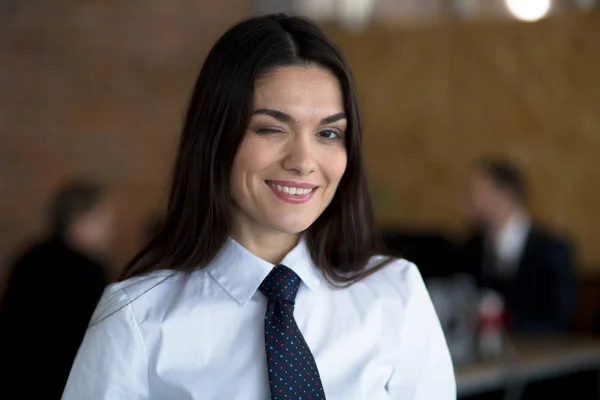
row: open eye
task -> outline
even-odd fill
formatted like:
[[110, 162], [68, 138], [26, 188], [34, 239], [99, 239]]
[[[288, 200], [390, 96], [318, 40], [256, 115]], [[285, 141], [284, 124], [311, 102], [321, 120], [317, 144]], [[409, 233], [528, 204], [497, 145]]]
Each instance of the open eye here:
[[325, 131], [320, 131], [317, 135], [322, 138], [329, 140], [336, 140], [341, 139], [341, 137], [339, 133], [335, 131], [331, 130], [323, 130]]

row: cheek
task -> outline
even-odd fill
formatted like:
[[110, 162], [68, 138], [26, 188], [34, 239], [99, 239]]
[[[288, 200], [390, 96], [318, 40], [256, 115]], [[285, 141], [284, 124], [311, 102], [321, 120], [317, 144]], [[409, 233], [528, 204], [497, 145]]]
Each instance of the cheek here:
[[[231, 185], [239, 185], [241, 181], [246, 174], [251, 171], [253, 167], [252, 162], [252, 152], [253, 154], [252, 143], [246, 138], [242, 143], [235, 158], [232, 166], [231, 177]], [[235, 186], [231, 188], [235, 190]]]
[[342, 178], [347, 166], [347, 155], [345, 150], [341, 150], [334, 154], [329, 153], [323, 164], [323, 169], [330, 184], [337, 186]]
[[485, 193], [481, 188], [475, 187], [471, 187], [469, 191], [469, 200], [470, 202], [473, 206], [481, 208], [485, 203]]
[[257, 182], [264, 178], [264, 172], [270, 168], [277, 161], [274, 157], [275, 152], [270, 150], [259, 140], [250, 136], [242, 144], [235, 158], [232, 166], [230, 184], [231, 190], [235, 197], [248, 190], [252, 191], [256, 189]]
[[277, 152], [263, 140], [255, 135], [247, 134], [234, 160], [233, 169], [238, 171], [236, 172], [242, 175], [246, 173], [261, 171], [274, 162], [274, 156]]

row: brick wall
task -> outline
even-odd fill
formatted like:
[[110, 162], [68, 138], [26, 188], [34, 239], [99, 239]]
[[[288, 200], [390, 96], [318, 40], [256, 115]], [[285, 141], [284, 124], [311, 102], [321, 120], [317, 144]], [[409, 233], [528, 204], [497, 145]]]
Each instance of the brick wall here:
[[[361, 34], [329, 29], [348, 54], [355, 73], [365, 117], [367, 159], [375, 190], [378, 217], [384, 224], [401, 224], [458, 231], [461, 225], [458, 213], [461, 185], [469, 159], [490, 150], [516, 155], [533, 179], [533, 206], [537, 217], [555, 227], [570, 232], [576, 239], [585, 265], [600, 264], [599, 240], [600, 168], [600, 101], [599, 70], [600, 14], [586, 16], [563, 16], [531, 25], [503, 22], [443, 25], [426, 29], [371, 28]], [[40, 232], [40, 224], [49, 191], [67, 177], [84, 172], [97, 175], [112, 184], [118, 205], [119, 227], [115, 261], [121, 265], [137, 248], [144, 218], [165, 201], [167, 180], [188, 94], [206, 52], [224, 28], [251, 13], [251, 2], [244, 0], [144, 0], [88, 2], [62, 0], [18, 2], [13, 0], [0, 4], [0, 266], [0, 287], [10, 254]]]
[[167, 180], [187, 98], [202, 61], [211, 45], [228, 26], [251, 13], [252, 2], [245, 0], [168, 0], [92, 1], [6, 1], [0, 8], [0, 58], [2, 62], [0, 77], [0, 263], [0, 287], [7, 270], [7, 262], [17, 249], [39, 234], [48, 193], [63, 180], [78, 174], [91, 174], [105, 180], [113, 187], [118, 209], [119, 230], [115, 261], [121, 264], [136, 250], [143, 223], [148, 214], [163, 204], [166, 194]]

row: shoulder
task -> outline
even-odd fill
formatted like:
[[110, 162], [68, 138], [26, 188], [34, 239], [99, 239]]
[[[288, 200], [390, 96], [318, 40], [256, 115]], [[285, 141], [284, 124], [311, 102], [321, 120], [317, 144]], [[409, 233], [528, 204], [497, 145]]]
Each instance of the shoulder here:
[[[369, 266], [377, 268], [375, 272], [351, 286], [357, 291], [352, 294], [360, 298], [360, 307], [369, 314], [377, 310], [385, 310], [386, 314], [396, 316], [385, 323], [391, 332], [401, 332], [405, 344], [406, 350], [412, 354], [411, 346], [426, 337], [430, 338], [439, 345], [443, 344], [444, 339], [439, 320], [427, 287], [416, 264], [404, 259], [387, 259], [378, 255], [370, 260]], [[379, 268], [380, 264], [388, 260], [383, 267]]]
[[91, 321], [91, 325], [97, 324], [117, 314], [121, 313], [125, 310], [133, 309], [142, 313], [147, 309], [152, 308], [161, 302], [160, 300], [168, 296], [177, 293], [177, 288], [181, 286], [184, 278], [185, 274], [178, 271], [168, 270], [159, 270], [146, 275], [135, 277], [108, 285], [105, 289], [95, 311]]
[[455, 252], [456, 256], [460, 258], [463, 263], [467, 262], [467, 263], [471, 264], [478, 260], [483, 249], [484, 245], [484, 239], [482, 233], [478, 231], [468, 233], [452, 247], [454, 252]]
[[372, 275], [382, 277], [392, 275], [403, 275], [415, 270], [418, 271], [417, 267], [414, 263], [402, 258], [383, 256], [385, 255], [375, 255], [369, 259], [366, 268], [368, 270], [376, 268], [381, 268]]
[[460, 246], [465, 247], [474, 246], [478, 246], [482, 244], [484, 239], [484, 235], [482, 229], [472, 229], [465, 233], [462, 239], [459, 243]]
[[403, 300], [407, 300], [413, 295], [424, 288], [424, 282], [418, 267], [413, 263], [405, 259], [377, 255], [370, 258], [366, 269], [377, 269], [373, 273], [357, 283], [364, 286], [377, 287], [377, 293], [398, 296]]
[[15, 265], [20, 265], [32, 263], [36, 263], [43, 259], [47, 257], [52, 253], [56, 251], [56, 246], [53, 246], [52, 243], [45, 241], [41, 241], [30, 244], [26, 247], [21, 249], [16, 255], [15, 260]]
[[60, 279], [57, 279], [57, 268], [48, 268], [49, 264], [54, 267], [57, 261], [56, 252], [56, 246], [53, 246], [51, 242], [47, 241], [39, 241], [34, 243], [31, 243], [17, 251], [10, 262], [11, 266], [9, 281], [13, 284], [17, 282], [37, 283], [39, 285], [45, 285], [51, 280], [54, 284], [61, 283]]
[[547, 251], [554, 249], [559, 250], [566, 251], [570, 251], [571, 247], [572, 247], [571, 240], [565, 235], [560, 234], [550, 229], [539, 226], [533, 226], [530, 232], [530, 236], [533, 243]]

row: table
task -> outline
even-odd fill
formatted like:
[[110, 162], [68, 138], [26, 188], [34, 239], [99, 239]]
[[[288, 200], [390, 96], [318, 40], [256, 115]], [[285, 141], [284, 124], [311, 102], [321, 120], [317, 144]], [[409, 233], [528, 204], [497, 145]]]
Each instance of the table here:
[[508, 346], [511, 350], [500, 360], [493, 362], [477, 362], [456, 368], [457, 391], [459, 396], [465, 396], [474, 395], [498, 389], [507, 389], [514, 385], [519, 385], [544, 379], [559, 377], [574, 373], [592, 370], [600, 370], [600, 338], [589, 336], [557, 337], [529, 337], [513, 338], [510, 342], [513, 346]]

